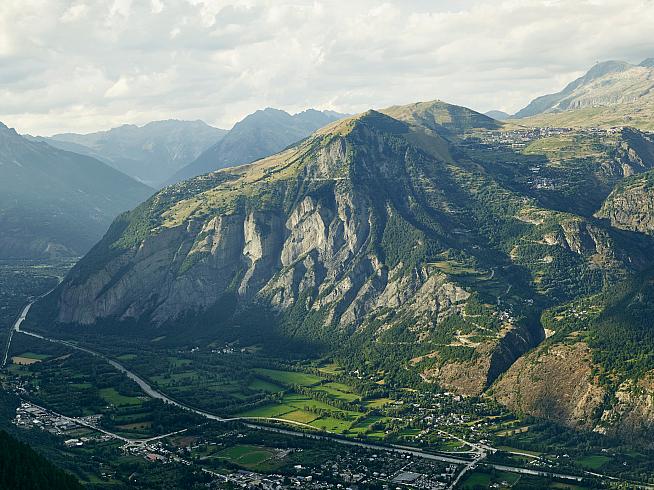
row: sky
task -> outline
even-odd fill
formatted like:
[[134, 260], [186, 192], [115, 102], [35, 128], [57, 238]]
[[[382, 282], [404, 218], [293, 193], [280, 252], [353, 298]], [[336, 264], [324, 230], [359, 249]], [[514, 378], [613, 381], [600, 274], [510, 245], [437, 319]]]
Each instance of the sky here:
[[126, 124], [141, 124], [160, 119], [199, 119], [226, 130], [246, 115], [260, 108], [275, 107], [294, 113], [310, 107], [350, 113], [433, 98], [483, 111], [499, 109], [513, 114], [538, 95], [555, 92], [599, 61], [620, 59], [637, 63], [654, 55], [654, 0], [401, 0], [395, 1], [359, 0], [0, 0], [0, 120], [22, 133], [49, 135], [60, 132], [90, 132]]

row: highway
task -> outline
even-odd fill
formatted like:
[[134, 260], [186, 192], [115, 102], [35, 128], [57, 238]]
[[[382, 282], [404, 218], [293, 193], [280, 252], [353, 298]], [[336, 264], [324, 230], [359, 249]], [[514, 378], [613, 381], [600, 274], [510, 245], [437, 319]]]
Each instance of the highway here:
[[33, 303], [30, 303], [24, 307], [14, 325], [10, 331], [5, 349], [4, 355], [2, 363], [2, 369], [6, 366], [8, 359], [10, 348], [14, 333], [19, 330], [20, 326], [25, 319], [30, 308]]

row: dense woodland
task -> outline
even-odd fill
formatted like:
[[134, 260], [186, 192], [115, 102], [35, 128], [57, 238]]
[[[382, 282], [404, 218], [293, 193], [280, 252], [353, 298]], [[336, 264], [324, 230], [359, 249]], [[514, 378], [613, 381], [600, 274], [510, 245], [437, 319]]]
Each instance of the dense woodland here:
[[34, 490], [74, 490], [83, 488], [75, 478], [56, 467], [25, 444], [18, 441], [4, 431], [0, 429], [0, 488], [7, 489]]

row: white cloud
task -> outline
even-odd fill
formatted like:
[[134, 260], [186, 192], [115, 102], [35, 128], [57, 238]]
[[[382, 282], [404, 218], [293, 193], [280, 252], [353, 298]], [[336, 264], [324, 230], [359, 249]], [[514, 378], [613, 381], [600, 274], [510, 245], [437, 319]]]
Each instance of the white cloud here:
[[161, 13], [163, 11], [164, 5], [162, 1], [160, 0], [151, 0], [151, 12], [157, 14], [157, 13]]
[[60, 19], [62, 23], [74, 22], [84, 18], [88, 11], [88, 7], [83, 4], [76, 4], [71, 6], [61, 15]]
[[129, 92], [129, 85], [127, 79], [124, 77], [120, 77], [105, 93], [105, 97], [110, 98], [115, 98], [127, 95]]
[[557, 90], [601, 59], [624, 59], [637, 62], [654, 54], [651, 27], [654, 23], [654, 3], [650, 0], [579, 0], [574, 2], [547, 0], [356, 0], [112, 0], [1, 0], [0, 5], [0, 120], [25, 132], [45, 134], [61, 131], [91, 131], [123, 123], [140, 123], [168, 117], [197, 119], [227, 128], [247, 113], [268, 105], [292, 111], [313, 107], [352, 112], [399, 103], [438, 98], [484, 111], [493, 108], [514, 112], [536, 95]]

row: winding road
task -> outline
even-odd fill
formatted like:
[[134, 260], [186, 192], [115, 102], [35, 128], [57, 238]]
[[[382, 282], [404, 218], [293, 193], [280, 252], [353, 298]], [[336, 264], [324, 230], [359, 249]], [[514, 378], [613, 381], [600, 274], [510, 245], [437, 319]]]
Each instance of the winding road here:
[[[455, 483], [462, 477], [465, 472], [477, 465], [482, 465], [504, 471], [537, 476], [550, 477], [571, 481], [583, 481], [584, 477], [562, 474], [526, 468], [508, 466], [482, 462], [488, 451], [494, 449], [487, 446], [482, 447], [461, 439], [460, 440], [480, 451], [474, 460], [464, 459], [426, 452], [416, 448], [397, 445], [383, 445], [335, 437], [327, 433], [308, 433], [264, 425], [254, 424], [250, 420], [264, 420], [270, 422], [278, 422], [306, 427], [315, 431], [316, 428], [302, 423], [273, 418], [245, 417], [225, 418], [188, 406], [173, 399], [154, 388], [145, 380], [118, 362], [100, 353], [64, 340], [46, 337], [38, 333], [22, 330], [21, 327], [32, 305], [39, 297], [32, 301], [24, 307], [19, 317], [13, 325], [6, 348], [3, 365], [5, 365], [14, 333], [20, 333], [45, 341], [60, 344], [102, 359], [137, 383], [144, 393], [153, 398], [158, 399], [184, 410], [197, 414], [209, 420], [221, 422], [238, 421], [250, 429], [261, 430], [298, 437], [303, 437], [318, 440], [323, 440], [343, 445], [360, 447], [377, 451], [391, 452], [439, 462], [462, 465], [463, 469]], [[150, 440], [132, 440], [113, 434], [95, 426], [86, 423], [88, 427], [119, 438], [130, 444], [143, 443]], [[81, 423], [76, 419], [70, 419], [76, 422]]]

